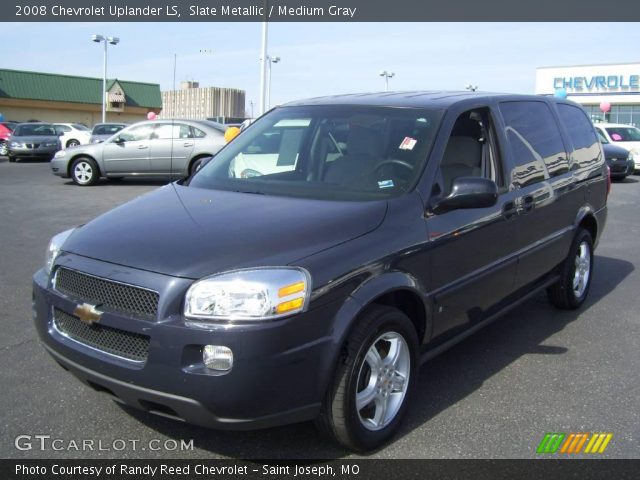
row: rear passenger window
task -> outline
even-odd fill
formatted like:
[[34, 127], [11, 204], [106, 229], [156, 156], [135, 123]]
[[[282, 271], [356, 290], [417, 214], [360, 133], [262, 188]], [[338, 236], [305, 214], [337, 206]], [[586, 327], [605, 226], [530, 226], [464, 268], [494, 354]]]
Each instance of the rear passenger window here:
[[558, 104], [558, 110], [560, 118], [566, 128], [574, 149], [572, 156], [572, 161], [583, 167], [593, 163], [597, 163], [601, 152], [599, 142], [591, 122], [582, 109], [568, 104]]
[[505, 102], [500, 104], [500, 109], [506, 125], [505, 132], [510, 152], [514, 165], [511, 174], [511, 180], [512, 188], [520, 188], [569, 171], [565, 148], [554, 117], [546, 102], [524, 101], [522, 102]]

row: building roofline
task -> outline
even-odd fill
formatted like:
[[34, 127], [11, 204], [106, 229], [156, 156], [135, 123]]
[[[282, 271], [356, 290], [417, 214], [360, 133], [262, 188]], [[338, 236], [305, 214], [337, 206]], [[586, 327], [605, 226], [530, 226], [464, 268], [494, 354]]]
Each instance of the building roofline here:
[[566, 65], [550, 66], [546, 66], [536, 67], [536, 70], [545, 69], [571, 68], [580, 67], [589, 67], [602, 66], [625, 65], [640, 65], [640, 61], [636, 61], [634, 62], [622, 62], [606, 63], [588, 64]]
[[[0, 68], [0, 72], [7, 71], [11, 72], [45, 76], [65, 77], [66, 78], [78, 79], [97, 80], [102, 81], [102, 77], [91, 77], [78, 75], [60, 74], [58, 73], [42, 72], [23, 70], [10, 69], [4, 68]], [[132, 80], [124, 80], [116, 78], [107, 78], [107, 82], [115, 81], [128, 83], [132, 83], [144, 85], [155, 86], [159, 86], [159, 83], [144, 82]]]

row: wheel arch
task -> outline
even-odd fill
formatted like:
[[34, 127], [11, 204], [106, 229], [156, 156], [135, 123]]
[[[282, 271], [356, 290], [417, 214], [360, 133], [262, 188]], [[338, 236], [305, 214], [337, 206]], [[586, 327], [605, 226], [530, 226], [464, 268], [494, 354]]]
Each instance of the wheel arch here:
[[89, 155], [82, 153], [83, 154], [78, 154], [70, 158], [67, 165], [67, 174], [71, 179], [72, 177], [71, 169], [75, 161], [79, 159], [84, 158], [94, 161], [98, 169], [98, 172], [101, 177], [103, 174], [99, 163], [96, 158], [95, 158], [90, 155]]
[[600, 231], [597, 218], [594, 211], [592, 207], [588, 205], [585, 205], [579, 210], [574, 223], [576, 230], [579, 228], [583, 228], [587, 230], [591, 234], [594, 245], [597, 243], [598, 236]]
[[431, 301], [423, 294], [424, 290], [417, 279], [406, 272], [392, 271], [368, 279], [359, 286], [348, 296], [335, 316], [334, 321], [333, 334], [336, 348], [332, 357], [325, 362], [321, 377], [320, 391], [326, 392], [331, 383], [332, 377], [344, 352], [345, 345], [351, 332], [367, 309], [373, 305], [382, 305], [395, 307], [407, 315], [416, 329], [419, 344], [425, 344], [430, 338], [433, 330]]

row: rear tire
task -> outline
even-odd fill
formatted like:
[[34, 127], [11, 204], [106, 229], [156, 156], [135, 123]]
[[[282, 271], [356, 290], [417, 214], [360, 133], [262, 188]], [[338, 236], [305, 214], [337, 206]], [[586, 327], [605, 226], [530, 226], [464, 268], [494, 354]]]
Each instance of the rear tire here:
[[17, 157], [9, 156], [8, 159], [10, 163], [12, 163], [16, 162], [17, 159], [15, 158]]
[[74, 161], [71, 168], [71, 177], [76, 184], [80, 186], [87, 186], [94, 185], [98, 180], [100, 176], [99, 170], [96, 163], [93, 159], [82, 157]]
[[197, 172], [203, 163], [209, 157], [201, 157], [194, 161], [191, 165], [189, 171], [189, 176], [191, 176], [196, 172]]
[[418, 372], [418, 341], [416, 331], [409, 318], [400, 311], [392, 307], [373, 305], [357, 320], [357, 324], [347, 339], [332, 382], [328, 389], [320, 415], [315, 422], [319, 430], [333, 440], [352, 450], [367, 451], [378, 447], [391, 438], [398, 428], [410, 402]]
[[580, 228], [575, 237], [567, 257], [561, 266], [561, 277], [559, 281], [547, 289], [548, 298], [551, 304], [560, 309], [576, 309], [580, 307], [587, 297], [589, 292], [594, 267], [593, 250], [593, 240], [591, 235], [587, 230]]
[[80, 144], [80, 142], [78, 140], [72, 139], [66, 143], [66, 147], [72, 147], [79, 146]]

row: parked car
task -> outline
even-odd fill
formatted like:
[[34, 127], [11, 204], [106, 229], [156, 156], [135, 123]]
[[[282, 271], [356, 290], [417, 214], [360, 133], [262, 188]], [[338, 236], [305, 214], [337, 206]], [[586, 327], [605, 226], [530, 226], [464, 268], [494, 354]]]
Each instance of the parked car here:
[[12, 131], [16, 128], [15, 127], [21, 122], [9, 121], [2, 121], [0, 124]]
[[88, 144], [91, 136], [91, 130], [85, 125], [77, 123], [54, 123], [56, 130], [60, 136], [60, 141], [63, 148], [75, 147], [81, 145]]
[[605, 139], [615, 145], [623, 147], [630, 151], [634, 159], [635, 171], [640, 170], [640, 129], [634, 126], [625, 124], [603, 123], [596, 123], [595, 125], [597, 132], [601, 134]]
[[610, 174], [612, 179], [621, 180], [634, 173], [635, 166], [633, 156], [628, 149], [612, 144], [606, 139], [602, 133], [598, 131], [598, 137], [602, 144], [606, 162], [610, 169]]
[[156, 120], [137, 123], [126, 128], [102, 143], [87, 145], [57, 152], [51, 163], [53, 174], [65, 178], [72, 178], [75, 183], [81, 186], [93, 185], [102, 177], [114, 179], [141, 175], [171, 177], [184, 177], [195, 171], [203, 160], [212, 157], [224, 144], [224, 134], [208, 121], [172, 120]]
[[[200, 425], [228, 429], [250, 429], [314, 419], [323, 431], [350, 449], [367, 450], [383, 444], [397, 430], [416, 386], [420, 364], [481, 328], [537, 292], [547, 290], [550, 303], [562, 309], [577, 309], [586, 301], [593, 275], [594, 250], [605, 226], [609, 180], [600, 142], [584, 109], [572, 102], [555, 98], [471, 92], [343, 95], [290, 103], [271, 110], [229, 144], [195, 174], [129, 202], [51, 240], [45, 267], [34, 275], [33, 302], [35, 325], [44, 346], [59, 364], [89, 386], [135, 408]], [[276, 173], [237, 177], [232, 165], [250, 146], [273, 141], [281, 163]], [[272, 131], [287, 123], [300, 131], [274, 139]], [[270, 171], [273, 159], [264, 156], [265, 171]]]
[[33, 122], [18, 124], [12, 133], [9, 141], [7, 154], [10, 162], [15, 162], [20, 159], [25, 158], [43, 158], [49, 160], [60, 148], [59, 136], [52, 124], [46, 123]]
[[0, 156], [6, 156], [8, 153], [8, 142], [12, 133], [13, 129], [6, 126], [3, 121], [0, 125]]
[[93, 144], [96, 143], [101, 143], [114, 135], [127, 126], [127, 124], [121, 123], [98, 123], [92, 129], [89, 143]]

